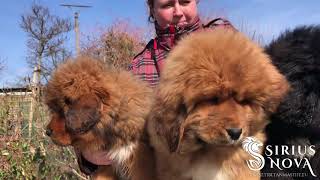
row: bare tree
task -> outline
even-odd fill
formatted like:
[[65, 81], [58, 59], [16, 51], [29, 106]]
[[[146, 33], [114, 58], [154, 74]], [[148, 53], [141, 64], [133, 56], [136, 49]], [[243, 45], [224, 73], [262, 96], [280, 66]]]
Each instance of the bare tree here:
[[63, 43], [67, 40], [66, 33], [72, 29], [71, 22], [69, 19], [64, 19], [57, 16], [50, 14], [49, 8], [36, 4], [32, 4], [31, 11], [21, 16], [21, 20], [20, 27], [27, 33], [28, 37], [27, 43], [28, 49], [28, 55], [27, 60], [28, 64], [32, 67], [39, 67], [37, 70], [41, 72], [42, 77], [46, 78], [54, 67], [62, 61], [71, 55], [71, 52], [66, 50]]
[[64, 43], [67, 38], [66, 33], [70, 31], [72, 27], [70, 21], [70, 20], [61, 18], [55, 15], [51, 15], [48, 8], [37, 4], [32, 4], [31, 11], [21, 16], [21, 20], [20, 27], [27, 33], [28, 37], [27, 43], [28, 49], [28, 56], [27, 61], [30, 66], [34, 68], [34, 71], [31, 85], [32, 93], [33, 94], [30, 106], [29, 123], [28, 121], [29, 129], [29, 140], [31, 140], [33, 121], [34, 119], [38, 122], [37, 120], [39, 116], [39, 109], [40, 93], [41, 85], [40, 87], [41, 78], [47, 79], [52, 70], [60, 62], [65, 60], [70, 54], [64, 47]]

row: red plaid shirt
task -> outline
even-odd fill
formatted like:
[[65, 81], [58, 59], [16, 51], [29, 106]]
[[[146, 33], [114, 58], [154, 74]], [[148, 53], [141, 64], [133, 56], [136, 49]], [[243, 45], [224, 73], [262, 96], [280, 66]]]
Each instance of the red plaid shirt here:
[[164, 62], [171, 48], [173, 48], [176, 41], [180, 39], [182, 35], [185, 35], [203, 28], [229, 27], [233, 28], [229, 21], [224, 19], [218, 18], [213, 20], [206, 25], [201, 24], [199, 19], [194, 23], [188, 27], [182, 28], [171, 26], [163, 30], [161, 30], [156, 24], [156, 31], [157, 37], [149, 41], [144, 50], [136, 56], [134, 58], [131, 65], [129, 66], [129, 70], [135, 75], [144, 81], [146, 81], [151, 87], [155, 87], [159, 82], [160, 77]]

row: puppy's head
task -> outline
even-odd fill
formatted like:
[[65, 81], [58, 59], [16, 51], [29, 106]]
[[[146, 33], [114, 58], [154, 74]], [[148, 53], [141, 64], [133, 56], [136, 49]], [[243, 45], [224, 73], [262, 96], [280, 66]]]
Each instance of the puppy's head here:
[[231, 146], [238, 145], [244, 137], [253, 136], [262, 131], [267, 123], [267, 116], [276, 110], [277, 106], [285, 95], [289, 87], [288, 83], [272, 64], [268, 57], [259, 46], [248, 39], [240, 33], [223, 29], [218, 30], [207, 32], [201, 32], [193, 34], [180, 41], [173, 51], [169, 54], [158, 91], [158, 102], [155, 106], [154, 111], [156, 112], [154, 116], [158, 123], [157, 132], [165, 138], [171, 151], [186, 152], [194, 151], [205, 146]]
[[[51, 119], [47, 127], [46, 132], [55, 143], [62, 146], [72, 145], [76, 150], [80, 167], [84, 172], [89, 173], [99, 165], [108, 165], [112, 162], [108, 159], [106, 150], [109, 150], [116, 141], [108, 136], [107, 130], [116, 119], [115, 116], [118, 112], [120, 104], [120, 97], [118, 89], [114, 79], [110, 74], [113, 74], [105, 65], [96, 60], [84, 57], [75, 60], [71, 60], [59, 67], [53, 74], [46, 88], [45, 95], [45, 101], [51, 113]], [[86, 163], [91, 165], [85, 166]], [[110, 71], [110, 73], [105, 73]]]
[[[116, 96], [119, 96], [119, 92], [115, 91], [117, 84], [110, 85], [114, 81], [111, 76], [106, 75], [107, 67], [98, 61], [90, 58], [82, 57], [74, 61], [72, 59], [59, 67], [53, 74], [46, 88], [45, 95], [45, 101], [52, 115], [52, 119], [48, 125], [47, 132], [55, 143], [62, 145], [69, 145], [73, 143], [81, 136], [85, 134], [100, 122], [101, 122], [103, 112], [106, 108], [111, 111], [117, 111], [119, 104]], [[92, 140], [86, 139], [90, 142]]]

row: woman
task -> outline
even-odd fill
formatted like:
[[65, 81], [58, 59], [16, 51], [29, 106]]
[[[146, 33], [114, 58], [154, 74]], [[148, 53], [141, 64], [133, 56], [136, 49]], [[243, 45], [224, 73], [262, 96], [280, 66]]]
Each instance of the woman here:
[[150, 84], [150, 86], [154, 87], [158, 84], [165, 58], [176, 43], [182, 36], [198, 30], [204, 28], [224, 27], [233, 28], [231, 24], [226, 20], [219, 18], [213, 20], [206, 25], [203, 25], [199, 19], [197, 7], [199, 0], [146, 0], [149, 8], [149, 21], [154, 23], [157, 36], [148, 43], [142, 52], [137, 55], [133, 60], [129, 69], [142, 80]]

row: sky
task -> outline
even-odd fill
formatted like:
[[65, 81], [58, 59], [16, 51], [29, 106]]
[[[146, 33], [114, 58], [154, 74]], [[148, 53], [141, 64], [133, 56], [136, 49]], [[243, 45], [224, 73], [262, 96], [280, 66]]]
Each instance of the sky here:
[[[80, 29], [82, 36], [93, 34], [97, 27], [105, 27], [120, 19], [127, 20], [135, 26], [149, 29], [151, 25], [147, 21], [148, 14], [145, 0], [35, 0], [1, 0], [0, 13], [0, 59], [4, 59], [6, 68], [0, 74], [0, 88], [14, 86], [18, 79], [29, 75], [31, 78], [32, 70], [26, 65], [26, 57], [28, 48], [26, 44], [27, 38], [26, 34], [20, 27], [21, 15], [28, 12], [33, 2], [36, 2], [49, 8], [51, 14], [66, 18], [72, 18], [75, 9], [69, 9], [65, 7], [61, 7], [60, 4], [74, 4], [89, 5], [93, 7], [86, 9], [77, 9], [80, 13], [79, 22], [80, 20]], [[320, 0], [218, 0], [200, 0], [199, 7], [199, 12], [206, 17], [215, 17], [219, 16], [226, 17], [238, 29], [250, 35], [254, 34], [258, 34], [262, 39], [263, 44], [267, 44], [274, 38], [278, 37], [280, 33], [287, 29], [291, 29], [297, 26], [301, 25], [320, 24]], [[74, 49], [74, 34], [72, 32], [68, 34], [69, 39], [67, 46]]]

